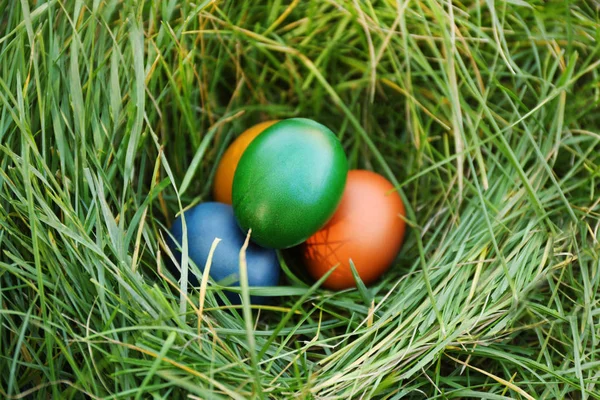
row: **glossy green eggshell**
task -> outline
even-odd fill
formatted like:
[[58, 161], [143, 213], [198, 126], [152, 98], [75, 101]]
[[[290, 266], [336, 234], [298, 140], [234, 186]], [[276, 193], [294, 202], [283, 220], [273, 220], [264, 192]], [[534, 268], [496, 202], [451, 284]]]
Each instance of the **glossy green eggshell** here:
[[252, 229], [251, 240], [265, 247], [276, 248], [287, 248], [300, 244], [317, 231], [328, 221], [335, 211], [341, 199], [345, 186], [348, 169], [347, 159], [339, 140], [328, 128], [312, 120], [301, 118], [294, 118], [281, 121], [268, 128], [250, 144], [241, 158], [235, 173], [233, 185], [233, 206], [235, 215], [241, 228], [246, 231]]

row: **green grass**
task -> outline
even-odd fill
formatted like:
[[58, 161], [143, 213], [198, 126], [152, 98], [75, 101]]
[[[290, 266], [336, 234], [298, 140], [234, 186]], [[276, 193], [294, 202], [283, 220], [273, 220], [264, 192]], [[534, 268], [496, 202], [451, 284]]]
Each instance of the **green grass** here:
[[[302, 1], [0, 0], [0, 398], [292, 398], [600, 398], [600, 112], [600, 5], [597, 1], [443, 0]], [[406, 202], [409, 233], [399, 259], [383, 279], [365, 290], [327, 291], [307, 279], [293, 254], [282, 254], [285, 286], [252, 292], [275, 297], [274, 306], [233, 311], [216, 305], [222, 288], [210, 282], [205, 292], [174, 281], [165, 269], [164, 229], [182, 208], [210, 198], [211, 182], [220, 154], [236, 135], [259, 120], [299, 116], [315, 119], [339, 134], [352, 168], [369, 168], [385, 175], [399, 188]]]

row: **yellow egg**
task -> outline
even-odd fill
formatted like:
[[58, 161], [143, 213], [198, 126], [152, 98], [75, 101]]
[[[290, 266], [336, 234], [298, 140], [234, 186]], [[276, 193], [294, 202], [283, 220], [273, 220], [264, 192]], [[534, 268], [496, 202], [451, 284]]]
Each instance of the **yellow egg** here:
[[277, 119], [260, 123], [246, 130], [231, 144], [222, 157], [216, 172], [213, 188], [213, 196], [215, 201], [228, 204], [232, 204], [232, 187], [234, 174], [240, 159], [249, 144], [261, 133], [266, 129], [277, 122]]

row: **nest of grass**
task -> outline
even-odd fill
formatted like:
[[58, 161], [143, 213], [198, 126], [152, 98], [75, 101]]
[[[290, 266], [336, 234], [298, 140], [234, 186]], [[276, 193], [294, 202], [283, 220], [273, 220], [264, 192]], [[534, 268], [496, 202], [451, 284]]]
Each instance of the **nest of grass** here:
[[[600, 312], [599, 177], [600, 165], [598, 7], [591, 2], [498, 1], [494, 2], [390, 1], [194, 2], [76, 1], [0, 2], [0, 188], [0, 371], [0, 395], [9, 398], [146, 398], [151, 396], [205, 398], [600, 398]], [[280, 254], [284, 277], [281, 287], [252, 293], [275, 297], [274, 305], [230, 310], [215, 301], [222, 288], [212, 283], [205, 294], [174, 280], [165, 267], [164, 229], [183, 207], [209, 199], [213, 175], [220, 156], [235, 136], [260, 120], [303, 116], [319, 121], [338, 134], [352, 167], [377, 171], [396, 184], [405, 201], [410, 229], [398, 262], [372, 287], [335, 292], [322, 289], [305, 277], [294, 253]]]

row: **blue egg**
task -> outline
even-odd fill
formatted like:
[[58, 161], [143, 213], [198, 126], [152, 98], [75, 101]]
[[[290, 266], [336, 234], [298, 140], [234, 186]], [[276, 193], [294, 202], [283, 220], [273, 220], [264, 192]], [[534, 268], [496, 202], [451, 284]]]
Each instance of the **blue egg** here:
[[[206, 202], [198, 205], [184, 212], [187, 230], [189, 258], [203, 271], [212, 245], [215, 238], [221, 238], [214, 253], [210, 270], [210, 276], [216, 282], [221, 282], [231, 286], [239, 286], [239, 253], [246, 237], [237, 224], [231, 205], [214, 202]], [[275, 250], [264, 248], [250, 242], [246, 252], [248, 283], [250, 287], [275, 286], [279, 283], [280, 268]], [[178, 244], [176, 245], [169, 239], [169, 244], [179, 262], [181, 262], [181, 246], [183, 235], [182, 220], [179, 216], [174, 222], [171, 229], [171, 234]], [[191, 285], [198, 286], [202, 275], [196, 276], [193, 272], [195, 268], [191, 267], [188, 279]], [[238, 293], [226, 292], [227, 296], [233, 304], [240, 304], [240, 297]], [[258, 296], [251, 296], [251, 303], [256, 304], [265, 303], [269, 299]], [[179, 278], [180, 274], [179, 269], [172, 268], [175, 275]]]

